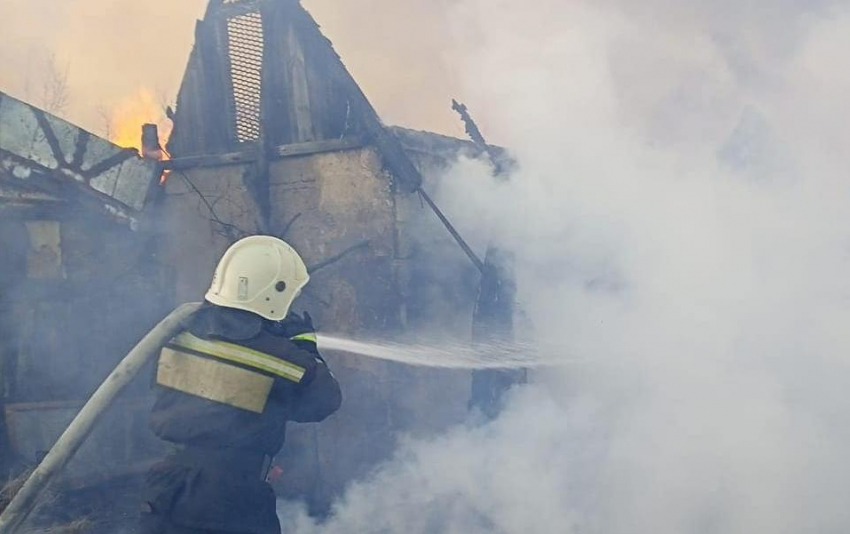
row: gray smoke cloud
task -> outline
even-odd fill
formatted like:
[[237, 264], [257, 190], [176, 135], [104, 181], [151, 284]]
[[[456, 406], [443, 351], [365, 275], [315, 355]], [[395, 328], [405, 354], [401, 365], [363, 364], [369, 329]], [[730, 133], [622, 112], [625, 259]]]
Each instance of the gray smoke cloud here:
[[493, 180], [486, 162], [462, 160], [441, 180], [440, 203], [480, 251], [490, 241], [516, 252], [520, 300], [536, 328], [519, 334], [583, 363], [535, 373], [531, 384], [514, 391], [505, 413], [493, 423], [462, 426], [434, 439], [405, 441], [394, 459], [349, 489], [326, 522], [317, 524], [295, 505], [280, 509], [286, 531], [301, 534], [356, 532], [459, 533], [846, 532], [850, 524], [848, 478], [850, 474], [850, 403], [845, 392], [850, 372], [850, 228], [845, 100], [850, 88], [850, 66], [842, 60], [850, 48], [850, 5], [837, 2], [595, 2], [459, 0], [446, 7], [469, 104], [481, 111], [486, 131], [511, 148], [522, 165], [507, 184]]

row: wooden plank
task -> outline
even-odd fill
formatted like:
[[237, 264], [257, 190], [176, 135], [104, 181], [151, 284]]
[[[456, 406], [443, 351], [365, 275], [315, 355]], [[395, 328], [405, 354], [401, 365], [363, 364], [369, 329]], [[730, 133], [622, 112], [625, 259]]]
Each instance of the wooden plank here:
[[[357, 137], [338, 140], [327, 140], [283, 145], [272, 148], [269, 152], [270, 157], [277, 159], [323, 153], [350, 150], [361, 148], [366, 145], [363, 140]], [[254, 149], [241, 152], [235, 152], [222, 154], [186, 157], [163, 161], [162, 165], [165, 170], [185, 170], [202, 167], [214, 167], [252, 163], [257, 161], [257, 153]]]
[[226, 58], [221, 55], [227, 52], [227, 37], [224, 19], [215, 18], [210, 20], [198, 21], [195, 31], [195, 44], [190, 55], [178, 96], [174, 122], [174, 129], [167, 146], [169, 152], [176, 156], [186, 157], [233, 150], [233, 112], [230, 97], [231, 83]]
[[202, 167], [213, 167], [251, 163], [257, 160], [256, 150], [247, 150], [240, 152], [233, 152], [221, 154], [193, 156], [191, 156], [163, 161], [162, 165], [165, 170], [185, 170]]
[[264, 52], [262, 74], [262, 86], [263, 90], [261, 122], [265, 141], [273, 145], [278, 145], [299, 142], [297, 127], [293, 105], [290, 61], [288, 47], [288, 39], [292, 26], [291, 21], [276, 2], [264, 4], [261, 9], [263, 21]]
[[350, 150], [361, 148], [365, 145], [364, 140], [358, 137], [353, 137], [337, 140], [324, 140], [305, 143], [299, 143], [279, 146], [272, 149], [271, 154], [277, 157], [282, 158], [320, 153]]
[[316, 139], [312, 118], [310, 90], [308, 85], [304, 54], [298, 35], [290, 24], [287, 30], [287, 45], [285, 49], [288, 54], [285, 63], [290, 68], [289, 76], [291, 84], [291, 101], [294, 113], [295, 124], [296, 142], [310, 142]]

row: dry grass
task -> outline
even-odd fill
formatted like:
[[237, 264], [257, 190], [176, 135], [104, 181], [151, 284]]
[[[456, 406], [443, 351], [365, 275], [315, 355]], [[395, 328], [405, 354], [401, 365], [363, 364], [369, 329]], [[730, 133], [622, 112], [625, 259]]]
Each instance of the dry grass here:
[[82, 534], [91, 531], [95, 523], [88, 518], [80, 518], [68, 523], [59, 525], [54, 525], [47, 527], [42, 527], [35, 529], [27, 529], [23, 531], [23, 534]]
[[[31, 527], [22, 529], [22, 534], [83, 534], [90, 531], [95, 524], [89, 517], [82, 517], [66, 523], [35, 528]], [[14, 479], [8, 481], [0, 490], [0, 514], [4, 511], [32, 473], [32, 469], [22, 473]], [[47, 490], [40, 495], [38, 508], [48, 507], [57, 501], [58, 497], [56, 493]], [[37, 514], [37, 510], [33, 514]]]
[[0, 513], [2, 513], [10, 503], [16, 494], [19, 492], [23, 485], [29, 477], [33, 470], [27, 470], [15, 478], [8, 481], [0, 490]]

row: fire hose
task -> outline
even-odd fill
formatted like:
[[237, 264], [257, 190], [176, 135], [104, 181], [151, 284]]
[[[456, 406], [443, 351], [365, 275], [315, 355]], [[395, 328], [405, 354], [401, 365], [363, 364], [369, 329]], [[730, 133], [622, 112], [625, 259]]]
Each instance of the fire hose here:
[[201, 303], [182, 304], [158, 324], [132, 349], [98, 388], [26, 481], [20, 490], [0, 516], [0, 534], [14, 534], [31, 512], [40, 494], [67, 464], [84, 442], [101, 416], [115, 399], [165, 343], [181, 329], [181, 324], [201, 307]]

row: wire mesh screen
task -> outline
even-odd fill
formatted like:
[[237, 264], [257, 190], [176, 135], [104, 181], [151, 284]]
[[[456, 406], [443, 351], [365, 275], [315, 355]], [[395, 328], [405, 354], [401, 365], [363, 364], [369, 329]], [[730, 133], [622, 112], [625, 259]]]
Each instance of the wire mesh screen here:
[[263, 52], [263, 25], [261, 13], [251, 12], [234, 16], [227, 19], [228, 52], [233, 103], [233, 121], [237, 141], [242, 142], [258, 140], [260, 132], [261, 97]]

